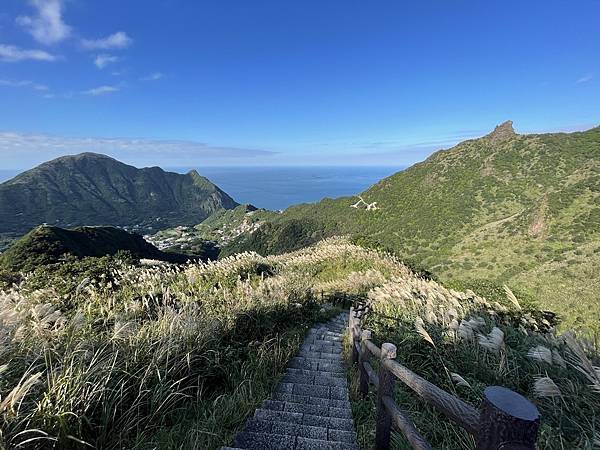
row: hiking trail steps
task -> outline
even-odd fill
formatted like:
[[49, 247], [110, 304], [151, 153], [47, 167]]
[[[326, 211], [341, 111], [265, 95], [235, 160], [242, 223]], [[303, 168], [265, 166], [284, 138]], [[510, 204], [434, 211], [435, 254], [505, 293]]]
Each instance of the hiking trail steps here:
[[348, 387], [342, 352], [342, 339], [348, 323], [348, 315], [346, 311], [324, 324], [318, 324], [309, 330], [298, 355], [289, 362], [286, 373], [271, 399], [265, 400], [252, 417], [247, 420], [245, 428], [235, 437], [233, 447], [223, 447], [222, 450], [244, 449], [251, 450], [358, 450], [354, 425], [348, 394]]

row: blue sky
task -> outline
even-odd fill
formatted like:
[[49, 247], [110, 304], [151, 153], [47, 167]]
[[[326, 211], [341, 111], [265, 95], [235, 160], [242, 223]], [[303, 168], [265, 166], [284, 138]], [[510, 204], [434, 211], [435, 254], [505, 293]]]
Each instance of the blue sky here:
[[0, 169], [26, 168], [58, 155], [90, 151], [106, 153], [138, 166], [363, 164], [400, 166], [422, 160], [431, 152], [470, 137], [486, 134], [497, 124], [511, 118], [518, 133], [585, 129], [600, 124], [600, 1], [396, 1], [320, 0], [287, 1], [275, 0], [118, 0], [2, 0], [0, 7]]

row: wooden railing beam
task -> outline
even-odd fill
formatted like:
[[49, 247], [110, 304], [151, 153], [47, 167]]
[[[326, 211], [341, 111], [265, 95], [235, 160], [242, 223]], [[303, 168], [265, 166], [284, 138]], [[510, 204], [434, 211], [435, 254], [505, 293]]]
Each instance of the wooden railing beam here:
[[413, 423], [401, 409], [397, 406], [392, 397], [384, 396], [383, 399], [384, 404], [391, 416], [393, 424], [401, 431], [410, 444], [413, 449], [418, 450], [432, 450], [432, 448], [426, 440], [420, 434]]
[[431, 405], [440, 411], [447, 417], [473, 434], [477, 433], [479, 422], [479, 411], [466, 403], [429, 382], [395, 361], [389, 359], [383, 362], [389, 371]]
[[381, 356], [381, 350], [370, 340], [366, 342], [366, 347], [370, 352], [373, 356], [380, 360]]

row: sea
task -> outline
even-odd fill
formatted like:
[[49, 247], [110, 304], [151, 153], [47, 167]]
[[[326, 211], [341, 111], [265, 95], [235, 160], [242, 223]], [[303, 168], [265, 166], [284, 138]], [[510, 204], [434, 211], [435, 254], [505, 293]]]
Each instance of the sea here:
[[[322, 166], [300, 167], [207, 167], [195, 168], [198, 172], [214, 183], [240, 203], [250, 203], [257, 207], [273, 210], [283, 210], [294, 204], [316, 202], [326, 197], [333, 198], [356, 195], [382, 179], [404, 169], [406, 167], [376, 166]], [[0, 170], [0, 182], [5, 181], [17, 175], [19, 171]], [[192, 167], [171, 167], [164, 170], [185, 173], [193, 168]]]

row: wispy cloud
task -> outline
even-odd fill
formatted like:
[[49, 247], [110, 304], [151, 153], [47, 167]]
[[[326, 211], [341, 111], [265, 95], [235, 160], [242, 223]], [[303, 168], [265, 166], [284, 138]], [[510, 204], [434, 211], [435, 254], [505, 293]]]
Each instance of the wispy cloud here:
[[164, 78], [164, 74], [160, 72], [155, 72], [139, 79], [142, 81], [156, 81], [161, 79]]
[[576, 81], [577, 84], [587, 83], [593, 79], [593, 75], [591, 74], [585, 74]]
[[104, 38], [96, 39], [94, 40], [84, 39], [80, 42], [84, 48], [90, 50], [100, 50], [121, 49], [129, 47], [133, 41], [124, 31], [120, 31], [115, 33]]
[[71, 32], [71, 28], [63, 21], [62, 14], [63, 0], [29, 0], [29, 4], [36, 9], [36, 15], [32, 16], [20, 16], [16, 18], [16, 23], [21, 26], [34, 37], [35, 40], [45, 45], [51, 45], [62, 41], [70, 36]]
[[106, 154], [124, 161], [134, 161], [138, 164], [153, 165], [160, 165], [169, 167], [197, 165], [203, 163], [221, 163], [247, 161], [252, 161], [258, 158], [272, 158], [276, 152], [251, 148], [228, 146], [212, 145], [202, 142], [186, 140], [159, 140], [139, 138], [104, 138], [82, 137], [66, 137], [41, 134], [32, 134], [13, 132], [0, 132], [0, 153], [7, 167], [24, 168], [66, 154], [74, 154], [88, 151]]
[[109, 85], [104, 85], [102, 86], [96, 87], [82, 92], [82, 94], [94, 96], [99, 96], [108, 94], [119, 91], [121, 87]]
[[104, 68], [110, 64], [115, 63], [119, 61], [119, 57], [113, 55], [107, 54], [98, 54], [94, 60], [94, 64], [100, 69]]
[[34, 49], [25, 49], [12, 45], [0, 44], [0, 61], [7, 62], [18, 62], [27, 60], [46, 61], [50, 62], [55, 61], [59, 58], [55, 55], [42, 50]]
[[36, 83], [30, 80], [14, 80], [0, 79], [0, 86], [12, 87], [23, 88], [30, 88], [37, 91], [42, 91], [46, 92], [50, 89], [45, 85]]

